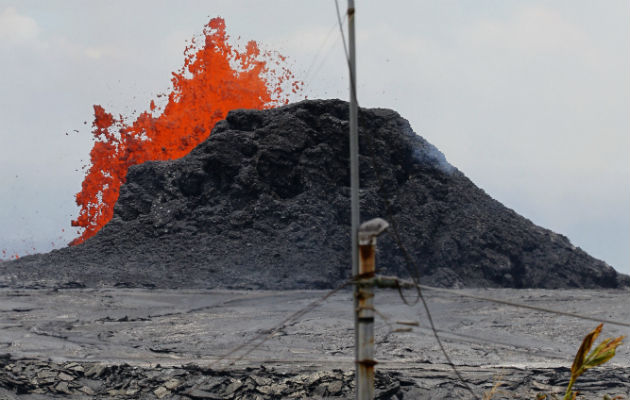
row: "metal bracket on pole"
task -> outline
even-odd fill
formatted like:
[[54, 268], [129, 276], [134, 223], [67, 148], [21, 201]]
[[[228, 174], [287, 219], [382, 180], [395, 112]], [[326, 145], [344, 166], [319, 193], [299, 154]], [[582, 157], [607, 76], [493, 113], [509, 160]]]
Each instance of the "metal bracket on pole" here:
[[361, 400], [374, 400], [374, 382], [375, 372], [374, 367], [377, 363], [374, 359], [374, 288], [375, 264], [376, 238], [388, 228], [389, 224], [381, 218], [376, 218], [363, 223], [359, 228], [358, 234], [359, 250], [359, 277], [355, 290], [357, 308], [356, 312], [357, 328], [357, 398]]
[[371, 244], [372, 242], [376, 243], [376, 237], [385, 231], [389, 226], [388, 222], [381, 218], [374, 218], [360, 225], [359, 230], [358, 237], [359, 245], [361, 246]]

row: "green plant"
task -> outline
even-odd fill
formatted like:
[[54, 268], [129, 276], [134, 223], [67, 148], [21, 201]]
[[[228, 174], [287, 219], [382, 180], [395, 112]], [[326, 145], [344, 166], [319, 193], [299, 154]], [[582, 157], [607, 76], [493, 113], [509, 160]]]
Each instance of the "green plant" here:
[[573, 386], [578, 377], [582, 375], [586, 370], [603, 364], [614, 357], [616, 349], [622, 342], [625, 336], [604, 339], [597, 347], [591, 351], [594, 342], [601, 332], [603, 324], [599, 324], [595, 329], [585, 336], [572, 364], [571, 371], [571, 377], [563, 400], [572, 400], [576, 399], [577, 393], [572, 391]]
[[[578, 393], [571, 390], [577, 378], [587, 370], [605, 363], [614, 357], [616, 349], [622, 342], [625, 336], [604, 339], [596, 348], [591, 351], [592, 346], [603, 328], [603, 324], [599, 324], [595, 329], [585, 336], [576, 355], [571, 368], [571, 377], [563, 400], [575, 400]], [[498, 388], [502, 385], [502, 381], [497, 381], [490, 391], [484, 393], [483, 400], [491, 400], [498, 391]], [[553, 394], [549, 395], [542, 393], [536, 395], [536, 400], [559, 399]], [[608, 395], [604, 395], [603, 400], [622, 400], [624, 397], [618, 396], [612, 398]]]

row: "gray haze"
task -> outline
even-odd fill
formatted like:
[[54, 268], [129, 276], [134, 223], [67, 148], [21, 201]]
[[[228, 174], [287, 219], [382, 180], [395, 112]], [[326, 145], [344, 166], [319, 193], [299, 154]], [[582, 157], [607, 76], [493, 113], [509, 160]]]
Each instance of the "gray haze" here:
[[[630, 75], [630, 5], [626, 0], [588, 1], [413, 1], [379, 2], [357, 1], [359, 99], [362, 106], [394, 108], [408, 118], [414, 130], [440, 149], [448, 160], [492, 196], [538, 224], [568, 236], [573, 243], [625, 273], [630, 273]], [[92, 104], [101, 104], [109, 111], [126, 115], [144, 110], [156, 94], [170, 89], [170, 73], [182, 66], [184, 41], [199, 33], [210, 17], [223, 16], [232, 38], [252, 39], [287, 56], [296, 76], [306, 82], [304, 94], [311, 98], [348, 98], [347, 78], [333, 1], [195, 1], [175, 2], [140, 0], [111, 2], [0, 0], [0, 249], [11, 255], [45, 251], [64, 245], [76, 235], [68, 223], [78, 212], [73, 195], [79, 191], [91, 145]]]

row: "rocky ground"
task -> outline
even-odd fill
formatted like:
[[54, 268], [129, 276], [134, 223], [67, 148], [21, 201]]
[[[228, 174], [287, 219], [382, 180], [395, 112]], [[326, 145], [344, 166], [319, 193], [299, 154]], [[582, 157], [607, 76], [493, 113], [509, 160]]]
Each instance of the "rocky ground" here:
[[[353, 398], [353, 346], [351, 292], [339, 292], [304, 316], [277, 324], [323, 295], [325, 291], [265, 291], [88, 289], [29, 290], [0, 289], [0, 370], [0, 399], [93, 398], [266, 399], [289, 398]], [[494, 399], [534, 399], [537, 393], [560, 393], [568, 380], [571, 361], [583, 336], [595, 327], [595, 322], [505, 306], [443, 293], [426, 293], [436, 325], [454, 362], [479, 397], [500, 383]], [[375, 303], [380, 316], [376, 323], [377, 393], [378, 399], [463, 399], [472, 398], [454, 376], [434, 341], [420, 306], [405, 307], [396, 293], [378, 292]], [[462, 292], [626, 322], [630, 320], [630, 295], [629, 291], [469, 289]], [[575, 385], [585, 399], [602, 399], [604, 394], [630, 397], [630, 352], [624, 343], [609, 366], [588, 371]], [[605, 324], [602, 337], [629, 335], [629, 328]], [[269, 338], [256, 349], [242, 344], [264, 338]], [[410, 330], [396, 332], [411, 322], [419, 323]]]
[[[348, 278], [350, 215], [348, 163], [348, 104], [338, 100], [309, 100], [268, 111], [235, 110], [215, 126], [210, 138], [180, 160], [144, 163], [130, 169], [116, 205], [113, 219], [94, 237], [81, 245], [0, 264], [0, 287], [57, 287], [62, 284], [78, 287], [113, 287], [300, 289], [331, 288]], [[390, 109], [361, 109], [360, 118], [361, 207], [363, 220], [378, 216], [395, 221], [402, 240], [416, 264], [408, 266], [399, 247], [387, 233], [379, 240], [378, 267], [385, 272], [401, 276], [419, 272], [425, 284], [456, 287], [528, 287], [563, 288], [629, 287], [630, 278], [572, 245], [566, 237], [538, 226], [490, 197], [447, 161], [439, 150], [414, 133], [408, 122]], [[391, 203], [390, 214], [385, 203]]]
[[[196, 365], [139, 367], [126, 364], [111, 365], [72, 362], [60, 363], [29, 360], [13, 360], [6, 357], [0, 359], [0, 399], [92, 398], [131, 399], [308, 399], [354, 399], [354, 373], [340, 369], [293, 372], [284, 372], [264, 367], [226, 370], [217, 370]], [[493, 399], [533, 399], [539, 393], [562, 395], [570, 369], [475, 368], [463, 367], [461, 371], [472, 378], [468, 380], [480, 395], [494, 393]], [[464, 399], [473, 397], [453, 378], [445, 365], [425, 365], [405, 372], [378, 371], [376, 375], [375, 399]], [[622, 399], [630, 393], [630, 368], [595, 370], [580, 381], [581, 398], [603, 398], [598, 393], [615, 393]]]
[[[4, 398], [55, 398], [105, 396], [109, 398], [136, 398], [229, 399], [327, 398], [351, 398], [353, 388], [353, 373], [340, 370], [300, 373], [283, 373], [262, 367], [224, 371], [201, 367], [192, 364], [175, 367], [164, 367], [160, 366], [146, 367], [131, 366], [127, 364], [115, 365], [70, 362], [60, 363], [25, 360], [13, 360], [5, 358], [0, 364], [4, 369], [0, 376], [0, 394]], [[388, 399], [404, 395], [400, 385], [414, 385], [409, 381], [401, 381], [394, 373], [379, 373], [377, 381], [377, 398]]]

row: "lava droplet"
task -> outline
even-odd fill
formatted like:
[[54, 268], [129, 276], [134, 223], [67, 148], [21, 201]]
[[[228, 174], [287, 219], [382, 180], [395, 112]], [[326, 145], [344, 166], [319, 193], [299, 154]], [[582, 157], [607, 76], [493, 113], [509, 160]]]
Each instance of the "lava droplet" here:
[[97, 233], [112, 218], [114, 206], [130, 166], [152, 160], [168, 160], [182, 157], [208, 137], [216, 122], [225, 118], [228, 111], [239, 108], [264, 109], [288, 103], [288, 95], [301, 91], [302, 85], [285, 65], [286, 58], [274, 52], [260, 50], [256, 42], [250, 41], [242, 51], [229, 44], [224, 19], [214, 17], [204, 28], [201, 40], [194, 38], [184, 51], [184, 66], [172, 76], [173, 91], [168, 95], [168, 101], [159, 115], [159, 111], [154, 100], [149, 103], [149, 111], [142, 112], [132, 123], [127, 123], [123, 116], [115, 117], [99, 105], [94, 105], [93, 135], [95, 142], [90, 154], [91, 165], [82, 183], [82, 189], [76, 196], [76, 202], [80, 209], [78, 217], [72, 221], [72, 226], [82, 228], [80, 236], [73, 240], [70, 245], [80, 244]]

